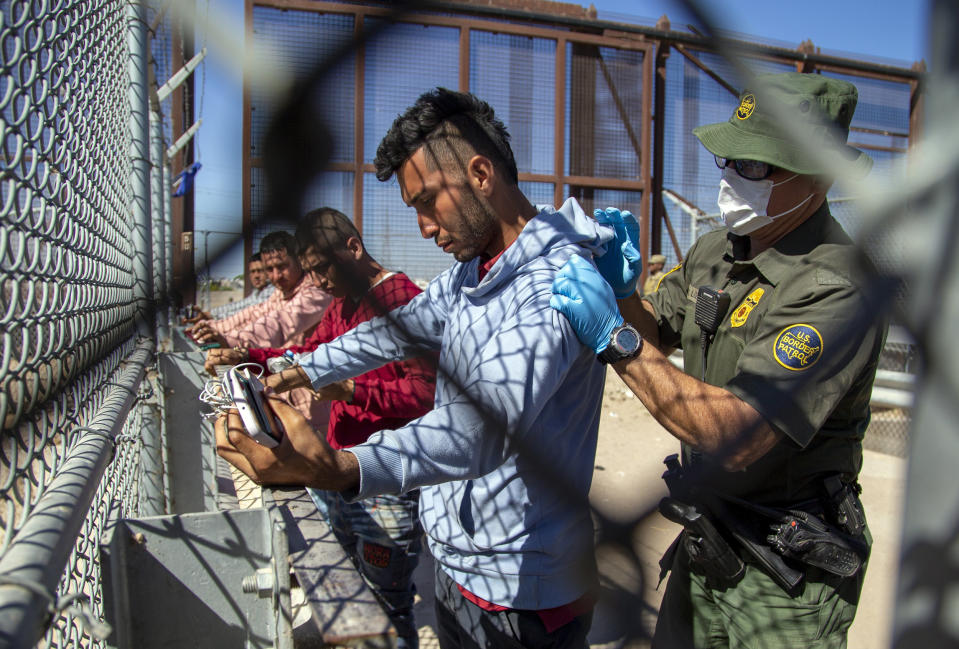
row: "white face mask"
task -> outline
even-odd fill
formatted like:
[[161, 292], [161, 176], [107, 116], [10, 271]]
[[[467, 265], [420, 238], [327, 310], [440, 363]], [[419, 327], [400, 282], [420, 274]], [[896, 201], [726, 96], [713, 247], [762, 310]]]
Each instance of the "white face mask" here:
[[722, 171], [722, 177], [717, 201], [723, 221], [730, 232], [737, 235], [747, 235], [773, 222], [774, 219], [784, 216], [798, 209], [812, 198], [813, 192], [792, 208], [775, 215], [766, 214], [773, 187], [787, 183], [799, 175], [795, 174], [780, 182], [774, 183], [768, 179], [758, 180], [751, 180], [743, 178], [733, 169], [726, 167]]

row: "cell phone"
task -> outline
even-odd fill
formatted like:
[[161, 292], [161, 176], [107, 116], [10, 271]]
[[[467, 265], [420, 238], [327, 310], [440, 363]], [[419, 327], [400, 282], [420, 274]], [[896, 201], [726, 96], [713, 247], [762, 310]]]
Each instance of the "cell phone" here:
[[227, 382], [231, 396], [243, 423], [245, 432], [259, 444], [271, 448], [277, 447], [282, 439], [282, 425], [272, 412], [262, 396], [264, 386], [255, 375], [251, 374], [247, 368], [239, 370], [233, 369], [227, 372]]

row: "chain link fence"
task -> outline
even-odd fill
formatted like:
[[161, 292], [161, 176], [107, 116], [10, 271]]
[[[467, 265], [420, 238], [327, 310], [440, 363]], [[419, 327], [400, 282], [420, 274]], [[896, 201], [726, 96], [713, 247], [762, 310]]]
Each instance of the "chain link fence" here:
[[[152, 204], [153, 237], [137, 231], [136, 210], [151, 203], [149, 176], [138, 172], [147, 116], [142, 111], [146, 97], [130, 97], [146, 88], [148, 29], [152, 23], [156, 62], [168, 75], [169, 53], [163, 50], [168, 22], [161, 13], [119, 0], [33, 2], [16, 0], [0, 4], [0, 136], [3, 146], [0, 173], [0, 284], [3, 290], [0, 353], [0, 596], [4, 611], [0, 625], [0, 645], [31, 646], [41, 637], [45, 647], [103, 646], [99, 543], [112, 519], [162, 510], [162, 476], [144, 474], [144, 454], [155, 452], [156, 441], [143, 442], [151, 430], [156, 434], [156, 398], [149, 382], [140, 383], [156, 344], [150, 321], [151, 303], [162, 304], [169, 271], [162, 254], [165, 235], [162, 146], [154, 146]], [[136, 258], [147, 258], [150, 278], [142, 277]]]

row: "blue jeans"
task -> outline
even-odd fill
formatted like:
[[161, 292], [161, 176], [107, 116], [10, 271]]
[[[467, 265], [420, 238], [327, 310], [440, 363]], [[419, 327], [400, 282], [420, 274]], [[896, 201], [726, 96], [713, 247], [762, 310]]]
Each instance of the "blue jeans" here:
[[423, 532], [418, 519], [418, 490], [399, 496], [383, 495], [348, 504], [337, 492], [316, 491], [311, 489], [310, 493], [322, 513], [325, 504], [327, 521], [342, 546], [383, 606], [398, 633], [397, 648], [402, 649], [417, 649], [418, 637], [413, 612], [414, 587], [412, 578], [421, 550]]

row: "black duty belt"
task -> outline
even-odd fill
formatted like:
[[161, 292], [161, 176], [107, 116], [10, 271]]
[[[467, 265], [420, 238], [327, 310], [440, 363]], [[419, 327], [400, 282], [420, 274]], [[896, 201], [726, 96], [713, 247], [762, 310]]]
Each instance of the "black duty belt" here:
[[795, 594], [802, 584], [804, 573], [800, 564], [812, 566], [843, 577], [854, 576], [868, 557], [869, 546], [864, 537], [865, 519], [858, 497], [859, 487], [854, 483], [844, 484], [837, 475], [825, 479], [826, 501], [813, 501], [786, 508], [767, 507], [729, 496], [720, 496], [698, 488], [686, 475], [675, 454], [665, 459], [667, 470], [663, 476], [670, 488], [671, 495], [660, 502], [659, 510], [666, 518], [682, 525], [685, 530], [663, 557], [661, 579], [669, 568], [679, 543], [683, 544], [692, 567], [707, 577], [707, 581], [720, 587], [736, 583], [745, 572], [744, 559], [761, 567], [786, 593]]

